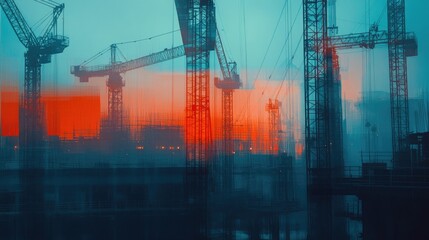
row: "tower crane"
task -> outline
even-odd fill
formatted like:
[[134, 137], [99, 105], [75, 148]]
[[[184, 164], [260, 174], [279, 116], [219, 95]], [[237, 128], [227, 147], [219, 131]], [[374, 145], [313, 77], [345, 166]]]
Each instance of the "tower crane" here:
[[80, 65], [71, 67], [71, 74], [72, 74], [79, 78], [80, 82], [88, 82], [89, 78], [98, 77], [103, 77], [108, 76], [107, 84], [108, 92], [108, 119], [112, 131], [121, 131], [123, 127], [123, 118], [122, 116], [123, 112], [122, 91], [125, 84], [121, 75], [126, 72], [132, 70], [155, 64], [183, 56], [185, 55], [185, 50], [184, 46], [180, 46], [168, 49], [125, 62], [119, 62], [116, 60], [117, 44], [112, 44], [110, 48], [111, 52], [111, 60], [110, 64], [97, 66], [86, 66]]
[[[408, 141], [409, 127], [408, 85], [407, 66], [407, 57], [410, 52], [406, 44], [405, 0], [387, 0], [387, 15], [389, 42], [388, 46], [389, 66], [390, 99], [391, 117], [392, 139], [393, 163], [395, 167], [412, 167], [409, 154], [409, 145]], [[411, 50], [411, 53], [416, 53], [416, 50]]]
[[228, 62], [222, 42], [218, 29], [216, 29], [216, 43], [215, 48], [223, 78], [222, 80], [216, 77], [214, 79], [214, 83], [217, 88], [222, 89], [222, 116], [223, 138], [223, 159], [222, 170], [224, 178], [223, 177], [224, 186], [226, 187], [232, 185], [233, 161], [234, 152], [233, 135], [233, 94], [235, 89], [239, 89], [241, 85], [239, 74], [237, 72], [237, 66], [236, 62]]
[[280, 148], [279, 145], [280, 138], [279, 137], [279, 133], [281, 130], [281, 119], [280, 112], [281, 102], [276, 99], [274, 100], [270, 98], [265, 108], [268, 113], [268, 123], [269, 127], [268, 132], [268, 144], [269, 142], [268, 151], [271, 157], [279, 153]]
[[31, 152], [39, 151], [43, 146], [44, 129], [43, 125], [41, 102], [40, 103], [41, 93], [41, 65], [51, 62], [51, 55], [62, 53], [69, 44], [69, 38], [58, 34], [57, 22], [64, 9], [65, 5], [56, 3], [52, 1], [44, 1], [43, 3], [53, 9], [52, 18], [43, 34], [39, 37], [37, 37], [24, 18], [17, 6], [14, 0], [0, 0], [0, 5], [4, 12], [19, 40], [27, 50], [25, 54], [25, 77], [24, 81], [23, 114], [20, 121], [23, 128], [20, 135], [20, 148], [23, 150], [24, 158]]
[[[216, 30], [215, 9], [213, 0], [175, 0], [177, 13], [183, 42], [187, 47], [185, 48], [186, 58], [186, 108], [185, 131], [186, 165], [187, 169], [190, 174], [203, 175], [207, 172], [207, 167], [213, 155], [211, 129], [210, 104], [210, 51], [214, 51], [216, 38]], [[196, 189], [201, 184], [196, 182]]]

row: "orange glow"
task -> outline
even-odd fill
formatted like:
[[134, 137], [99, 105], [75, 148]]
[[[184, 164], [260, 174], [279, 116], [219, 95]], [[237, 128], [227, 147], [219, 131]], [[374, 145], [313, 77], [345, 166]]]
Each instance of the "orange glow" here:
[[[300, 116], [301, 87], [297, 81], [287, 80], [283, 83], [277, 80], [257, 80], [251, 90], [239, 89], [234, 92], [234, 128], [233, 137], [236, 141], [235, 151], [250, 151], [255, 154], [267, 154], [269, 149], [268, 124], [268, 112], [264, 109], [269, 98], [277, 98], [283, 104], [280, 110], [282, 123], [280, 136], [283, 140], [293, 134], [294, 142], [299, 142], [301, 137]], [[123, 75], [125, 86], [123, 90], [123, 107], [124, 124], [130, 126], [131, 133], [133, 138], [138, 138], [142, 127], [147, 125], [170, 126], [184, 126], [185, 118], [185, 73], [158, 72], [140, 69]], [[78, 88], [56, 91], [43, 91], [42, 96], [42, 101], [44, 108], [47, 134], [70, 140], [80, 137], [95, 137], [99, 136], [101, 117], [107, 115], [107, 95], [106, 78], [93, 78], [87, 83], [77, 83]], [[211, 81], [211, 103], [212, 133], [213, 141], [218, 142], [222, 141], [222, 97], [221, 90], [214, 87]], [[16, 89], [14, 97], [2, 96], [2, 106], [6, 99], [15, 99], [15, 132], [17, 136], [18, 122], [18, 93]], [[302, 154], [303, 146], [296, 146], [296, 154]], [[3, 112], [12, 113], [7, 107], [2, 110], [2, 116], [10, 115]], [[2, 128], [7, 129], [3, 126], [8, 123], [2, 119]], [[173, 146], [164, 146], [165, 149], [169, 149]], [[286, 126], [286, 121], [291, 124]]]
[[[160, 72], [147, 69], [140, 69], [123, 74], [125, 85], [123, 91], [123, 97], [125, 124], [129, 124], [132, 135], [137, 136], [139, 129], [145, 125], [176, 126], [184, 126], [185, 100], [185, 74], [181, 72]], [[298, 82], [287, 80], [283, 83], [277, 80], [257, 80], [252, 90], [235, 90], [234, 95], [234, 139], [244, 142], [250, 139], [250, 146], [241, 145], [236, 150], [252, 148], [252, 153], [267, 153], [268, 147], [268, 114], [264, 108], [269, 98], [274, 98], [276, 94], [279, 100], [285, 105], [281, 109], [282, 123], [286, 123], [287, 115], [293, 123], [288, 130], [285, 124], [282, 125], [282, 138], [289, 137], [286, 135], [292, 132], [296, 142], [300, 140], [301, 130], [299, 125], [300, 97], [301, 92]], [[212, 80], [211, 85], [211, 105], [212, 133], [213, 141], [222, 141], [222, 120], [221, 107], [222, 95], [221, 90], [214, 87]], [[87, 83], [78, 83], [83, 87], [93, 86], [98, 88], [101, 94], [101, 108], [102, 116], [107, 116], [107, 95], [106, 78], [93, 78]], [[249, 104], [250, 113], [247, 117], [247, 104]], [[172, 90], [172, 81], [174, 81], [174, 87]]]
[[19, 92], [17, 87], [11, 86], [2, 86], [0, 95], [2, 96], [0, 100], [1, 104], [1, 135], [6, 137], [15, 136], [19, 136]]
[[[234, 138], [244, 142], [250, 139], [250, 146], [247, 146], [255, 154], [267, 154], [269, 151], [269, 140], [268, 113], [265, 108], [269, 98], [274, 98], [277, 94], [277, 100], [282, 101], [282, 107], [280, 107], [281, 123], [281, 128], [282, 132], [280, 138], [288, 138], [292, 132], [295, 141], [300, 141], [301, 131], [300, 133], [299, 114], [301, 109], [300, 104], [300, 96], [301, 92], [297, 82], [286, 80], [283, 84], [279, 81], [273, 80], [269, 81], [265, 80], [257, 80], [254, 85], [254, 89], [250, 90], [235, 90], [234, 95]], [[216, 115], [218, 119], [214, 118], [217, 126], [221, 126], [221, 111], [219, 105]], [[220, 90], [217, 90], [217, 101], [220, 106], [221, 97]], [[218, 130], [215, 135], [217, 139], [222, 139], [222, 132]], [[287, 130], [286, 122], [288, 119], [293, 124]], [[238, 145], [235, 150], [242, 150], [246, 146]], [[250, 110], [248, 117], [247, 110]]]
[[363, 71], [361, 61], [359, 60], [347, 58], [347, 56], [341, 56], [340, 52], [340, 65], [347, 65], [354, 66], [349, 68], [347, 66], [346, 70], [341, 69], [341, 75], [342, 95], [348, 100], [357, 101], [361, 98], [362, 86], [362, 73]]
[[98, 135], [100, 122], [100, 100], [99, 96], [92, 93], [84, 93], [76, 91], [68, 91], [56, 95], [52, 93], [45, 93], [42, 99], [45, 109], [45, 117], [47, 129], [47, 134], [51, 136], [58, 136], [62, 139], [70, 140], [79, 137], [94, 137]]
[[295, 146], [295, 152], [297, 156], [302, 156], [304, 149], [304, 147], [302, 143], [297, 143]]
[[[100, 120], [100, 102], [99, 95], [86, 91], [69, 90], [65, 91], [61, 91], [56, 94], [52, 92], [43, 92], [41, 101], [45, 112], [45, 119], [47, 134], [50, 136], [59, 136], [60, 138], [69, 140], [78, 137], [93, 137], [98, 136]], [[17, 87], [7, 86], [2, 86], [0, 102], [1, 102], [1, 136], [19, 136], [19, 92]]]
[[[184, 124], [184, 117], [185, 99], [184, 95], [185, 89], [185, 74], [181, 73], [161, 72], [155, 72], [142, 69], [124, 75], [125, 85], [123, 92], [123, 96], [124, 110], [132, 126], [149, 124], [164, 125], [180, 125]], [[174, 96], [172, 96], [172, 78], [174, 82]], [[107, 105], [102, 105], [104, 111], [107, 111]], [[101, 90], [102, 93], [107, 90]]]

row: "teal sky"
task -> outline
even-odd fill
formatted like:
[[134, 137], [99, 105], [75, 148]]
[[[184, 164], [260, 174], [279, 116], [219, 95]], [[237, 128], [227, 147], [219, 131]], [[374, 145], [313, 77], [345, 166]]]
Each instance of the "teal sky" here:
[[[302, 31], [302, 0], [297, 0], [215, 0], [218, 24], [229, 57], [237, 61], [243, 76], [248, 73], [248, 81], [252, 82], [256, 77], [262, 79], [283, 80], [286, 67], [294, 70], [290, 77], [302, 80], [302, 42], [300, 42]], [[146, 38], [179, 29], [174, 0], [131, 0], [117, 1], [95, 0], [86, 1], [80, 0], [63, 0], [66, 6], [65, 13], [65, 33], [70, 39], [70, 47], [62, 54], [56, 56], [52, 64], [45, 66], [43, 70], [44, 86], [52, 85], [52, 79], [57, 76], [59, 85], [73, 85], [76, 81], [69, 73], [69, 66], [79, 64], [113, 43]], [[419, 43], [419, 56], [409, 60], [409, 81], [410, 95], [418, 95], [421, 90], [428, 89], [429, 68], [426, 66], [429, 61], [428, 33], [429, 21], [424, 20], [429, 6], [429, 2], [424, 0], [406, 0], [407, 30], [416, 32]], [[339, 34], [368, 31], [369, 24], [380, 20], [380, 29], [387, 29], [385, 8], [386, 0], [337, 0], [337, 24], [339, 28]], [[19, 42], [2, 11], [0, 21], [0, 73], [1, 81], [18, 78], [22, 82], [24, 63], [23, 55], [25, 50]], [[175, 33], [137, 43], [119, 46], [127, 60], [155, 52], [174, 45], [181, 45], [180, 33]], [[373, 89], [388, 91], [387, 47], [380, 47], [374, 54], [371, 66], [375, 70], [372, 77]], [[34, 26], [36, 22], [50, 12], [50, 9], [34, 1], [26, 0], [15, 0], [30, 26]], [[362, 68], [362, 50], [349, 50], [341, 54], [342, 70], [346, 76], [348, 71]], [[171, 71], [172, 67], [179, 72], [184, 70], [184, 58], [151, 67], [153, 71]], [[106, 64], [110, 56], [106, 55], [91, 64]], [[273, 34], [279, 20], [277, 31]], [[284, 44], [286, 49], [281, 52]], [[287, 64], [292, 59], [292, 65]]]

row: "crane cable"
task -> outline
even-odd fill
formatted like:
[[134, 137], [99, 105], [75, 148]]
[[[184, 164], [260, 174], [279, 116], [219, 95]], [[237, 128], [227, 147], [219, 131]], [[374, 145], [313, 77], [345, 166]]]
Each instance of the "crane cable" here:
[[[53, 14], [55, 13], [51, 12], [47, 14], [35, 23], [31, 28], [32, 30], [33, 28], [33, 32], [39, 28], [45, 23], [47, 22], [49, 18], [53, 16]], [[36, 2], [46, 6], [54, 9], [55, 8], [59, 6], [60, 6], [60, 4], [54, 1], [50, 0], [33, 0]], [[48, 30], [49, 26], [49, 24], [43, 28], [41, 32], [44, 33]]]
[[33, 0], [39, 3], [49, 7], [54, 8], [59, 5], [59, 4], [53, 1], [39, 0]]
[[[289, 31], [289, 32], [284, 43], [277, 59], [275, 65], [268, 78], [269, 79], [271, 79], [276, 69], [281, 57], [282, 57], [284, 51], [286, 46], [289, 41], [290, 35], [291, 35], [291, 31]], [[299, 15], [300, 11], [302, 7], [302, 5], [300, 5], [300, 8], [295, 16], [294, 20], [292, 24], [291, 28], [293, 28]]]
[[[122, 45], [131, 43], [135, 43], [148, 40], [152, 40], [152, 39], [167, 35], [181, 30], [178, 30], [180, 29], [176, 30], [175, 30], [164, 33], [149, 37], [135, 40], [131, 41], [129, 41], [114, 43], [116, 45]], [[84, 66], [101, 56], [103, 55], [110, 50], [110, 46], [111, 46], [110, 44], [109, 47], [106, 48], [97, 53], [91, 57], [87, 60], [86, 60], [80, 65], [83, 66]], [[119, 48], [117, 48], [122, 57], [126, 60], [127, 59]]]
[[[279, 19], [271, 40], [268, 48], [265, 55], [261, 65], [258, 72], [257, 77], [254, 79], [257, 79], [260, 73], [264, 62], [267, 55], [272, 42], [275, 36], [277, 29], [285, 8], [286, 6], [286, 2], [279, 17]], [[285, 42], [284, 41], [284, 46], [286, 45], [289, 40], [289, 36], [291, 36], [292, 29], [293, 29], [300, 12], [302, 8], [301, 4], [300, 7], [298, 10], [293, 23], [290, 30], [289, 31], [288, 36]], [[240, 113], [238, 118], [236, 122], [241, 121], [239, 120], [243, 117], [245, 108], [243, 107], [242, 111]], [[295, 52], [296, 52], [298, 48], [301, 41], [302, 41], [302, 37], [301, 35], [301, 39], [297, 45]], [[264, 92], [266, 86], [265, 86], [263, 91], [262, 94], [258, 100], [258, 102], [260, 101]], [[248, 96], [248, 101], [250, 101], [250, 98], [251, 92]], [[257, 81], [253, 82], [252, 88], [254, 88], [255, 82]]]
[[122, 42], [116, 43], [114, 44], [118, 45], [122, 45], [132, 43], [143, 42], [141, 41], [151, 40], [155, 38], [156, 38], [167, 35], [180, 31], [180, 29], [178, 29], [164, 33], [160, 34], [150, 37], [140, 39], [129, 41]]
[[[287, 1], [285, 1], [285, 4], [284, 4], [281, 12], [279, 17], [274, 31], [267, 49], [265, 53], [262, 61], [256, 76], [255, 80], [257, 80], [259, 76], [263, 66], [267, 57], [272, 44], [279, 25], [283, 14], [286, 7]], [[255, 83], [256, 82], [253, 82], [252, 87], [253, 88]]]
[[34, 30], [32, 31], [36, 30], [44, 24], [49, 18], [50, 17], [52, 16], [52, 13], [48, 13], [40, 19], [35, 23], [34, 22], [33, 26], [30, 28]]
[[279, 87], [276, 94], [274, 99], [278, 99], [277, 98], [284, 83], [287, 75], [290, 70], [290, 66], [291, 66], [298, 49], [303, 39], [303, 34], [302, 34], [300, 39], [288, 63], [287, 64], [286, 70], [282, 79], [281, 85]]
[[380, 23], [382, 19], [382, 18], [386, 12], [387, 10], [387, 5], [385, 5], [381, 13], [380, 14], [380, 15], [376, 23], [374, 23], [378, 26]]
[[[281, 20], [285, 9], [287, 4], [287, 2], [286, 0], [283, 6], [277, 22], [269, 44], [265, 53], [262, 61], [255, 78], [255, 82], [254, 80], [251, 87], [252, 90], [255, 86], [256, 80], [258, 79], [263, 66], [268, 55], [268, 53], [274, 40], [275, 36], [276, 33]], [[236, 121], [237, 122], [242, 118], [240, 117], [244, 117], [245, 109], [246, 111], [246, 106], [244, 106], [238, 117]], [[246, 103], [250, 102], [251, 92], [250, 92], [247, 97], [247, 99]]]
[[106, 52], [110, 50], [110, 46], [97, 53], [91, 57], [87, 60], [86, 60], [80, 65], [83, 66], [84, 66], [101, 56], [105, 54]]
[[117, 49], [120, 54], [125, 61], [129, 61], [128, 60], [123, 53], [119, 47], [117, 47]]

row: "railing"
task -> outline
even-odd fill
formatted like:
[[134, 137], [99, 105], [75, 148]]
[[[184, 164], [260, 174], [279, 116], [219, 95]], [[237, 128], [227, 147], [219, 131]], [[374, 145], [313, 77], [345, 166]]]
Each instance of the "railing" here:
[[385, 168], [375, 167], [367, 166], [369, 167], [361, 167], [347, 168], [346, 173], [342, 179], [338, 179], [338, 182], [345, 183], [352, 183], [364, 185], [381, 186], [402, 187], [425, 188], [429, 188], [429, 168], [419, 168], [415, 169], [411, 168], [399, 168], [389, 169]]
[[343, 168], [318, 170], [309, 170], [309, 183], [318, 185], [328, 184], [332, 186], [349, 186], [353, 185], [370, 186], [383, 186], [396, 187], [419, 188], [429, 188], [429, 168], [398, 168], [390, 169], [377, 164], [362, 167], [360, 166], [348, 166]]
[[392, 153], [390, 152], [361, 152], [361, 163], [391, 163], [392, 161]]

